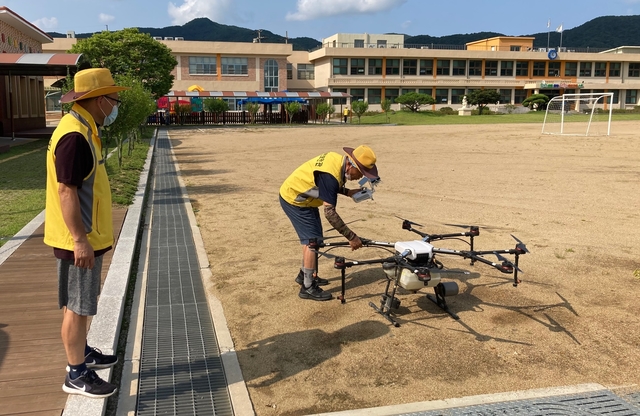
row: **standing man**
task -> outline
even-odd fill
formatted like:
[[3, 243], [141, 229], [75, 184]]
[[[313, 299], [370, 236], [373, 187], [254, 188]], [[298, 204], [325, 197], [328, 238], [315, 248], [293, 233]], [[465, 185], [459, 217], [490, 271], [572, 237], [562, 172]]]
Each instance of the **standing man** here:
[[299, 167], [285, 180], [280, 189], [280, 202], [284, 211], [291, 221], [303, 247], [303, 265], [295, 281], [300, 285], [299, 298], [321, 301], [333, 299], [331, 293], [323, 291], [319, 286], [327, 285], [329, 281], [316, 276], [317, 265], [316, 252], [308, 246], [313, 238], [320, 242], [323, 237], [322, 225], [318, 207], [324, 206], [324, 214], [329, 223], [348, 240], [352, 251], [362, 247], [362, 242], [358, 236], [348, 228], [336, 211], [338, 194], [353, 196], [361, 189], [347, 189], [345, 185], [346, 181], [357, 180], [365, 176], [373, 181], [379, 180], [376, 164], [376, 156], [371, 148], [365, 145], [354, 148], [344, 147], [345, 155], [334, 152], [324, 153], [306, 162]]
[[343, 111], [343, 115], [344, 123], [347, 123], [348, 117], [350, 113], [349, 107], [347, 106], [346, 105]]
[[116, 86], [109, 69], [93, 68], [80, 71], [74, 77], [75, 88], [61, 98], [61, 103], [74, 103], [71, 111], [62, 118], [49, 143], [46, 163], [47, 173], [44, 243], [52, 247], [57, 261], [59, 296], [59, 306], [63, 311], [61, 334], [68, 362], [68, 373], [62, 387], [65, 392], [96, 398], [109, 397], [118, 390], [116, 386], [100, 378], [93, 369], [111, 367], [117, 363], [116, 355], [106, 355], [87, 345], [87, 317], [97, 314], [97, 301], [100, 290], [103, 254], [111, 249], [114, 241], [112, 225], [111, 198], [110, 187], [103, 158], [99, 128], [110, 125], [117, 118], [119, 101], [118, 92], [129, 88]]

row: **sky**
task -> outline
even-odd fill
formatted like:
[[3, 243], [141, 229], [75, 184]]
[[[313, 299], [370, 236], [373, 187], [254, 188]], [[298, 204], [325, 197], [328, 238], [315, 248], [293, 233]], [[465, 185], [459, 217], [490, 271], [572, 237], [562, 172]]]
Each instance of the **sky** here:
[[451, 1], [421, 0], [170, 0], [4, 0], [3, 5], [46, 32], [60, 32], [92, 33], [108, 29], [112, 31], [130, 27], [144, 27], [161, 28], [174, 25], [181, 25], [199, 17], [206, 17], [218, 23], [252, 29], [268, 30], [281, 36], [314, 38], [319, 41], [336, 33], [401, 33], [413, 36], [420, 35], [441, 36], [481, 32], [497, 32], [509, 36], [527, 35], [556, 30], [561, 26], [565, 30], [579, 26], [597, 17], [608, 16], [640, 15], [640, 0], [538, 0], [534, 1], [514, 0], [455, 0]]

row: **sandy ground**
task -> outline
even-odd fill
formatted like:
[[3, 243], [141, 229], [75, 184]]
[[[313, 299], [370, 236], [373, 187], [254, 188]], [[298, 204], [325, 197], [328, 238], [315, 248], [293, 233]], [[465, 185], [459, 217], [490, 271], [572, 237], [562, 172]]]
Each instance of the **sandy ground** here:
[[[614, 122], [611, 137], [541, 136], [539, 125], [436, 126], [322, 126], [195, 129], [171, 131], [172, 142], [204, 239], [215, 282], [214, 295], [221, 299], [257, 415], [298, 415], [544, 387], [596, 382], [612, 388], [639, 384], [640, 304], [637, 297], [640, 286], [640, 147], [637, 122]], [[401, 305], [396, 314], [401, 327], [395, 328], [368, 305], [370, 301], [378, 303], [387, 280], [380, 266], [353, 267], [347, 271], [347, 303], [301, 300], [294, 280], [301, 262], [301, 249], [293, 229], [277, 202], [279, 185], [299, 164], [321, 153], [368, 143], [376, 152], [382, 183], [375, 192], [375, 200], [357, 203], [340, 196], [338, 211], [360, 237], [392, 242], [418, 239], [417, 235], [402, 229], [398, 216], [423, 224], [421, 230], [432, 234], [465, 231], [445, 224], [473, 224], [482, 227], [475, 249], [513, 248], [512, 233], [526, 243], [531, 252], [521, 258], [522, 284], [514, 289], [510, 277], [490, 267], [449, 256], [438, 256], [447, 268], [459, 268], [473, 273], [458, 280], [460, 295], [446, 299], [460, 319], [454, 320], [426, 298], [431, 288], [417, 293], [399, 292]], [[320, 275], [332, 281], [326, 290], [339, 294], [339, 273], [328, 258], [320, 260]], [[385, 254], [378, 249], [364, 248], [355, 252], [342, 249], [332, 251], [352, 259], [373, 259]], [[459, 241], [434, 242], [437, 247], [465, 249]]]

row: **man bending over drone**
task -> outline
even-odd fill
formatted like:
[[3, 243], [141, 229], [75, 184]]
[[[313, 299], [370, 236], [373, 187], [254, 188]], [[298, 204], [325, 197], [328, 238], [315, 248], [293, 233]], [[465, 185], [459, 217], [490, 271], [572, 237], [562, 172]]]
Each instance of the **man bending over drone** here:
[[350, 197], [361, 191], [361, 189], [347, 189], [345, 185], [346, 181], [357, 180], [364, 176], [374, 183], [379, 180], [376, 164], [376, 157], [372, 149], [365, 145], [354, 148], [343, 148], [347, 155], [331, 152], [324, 153], [302, 164], [285, 180], [280, 189], [280, 202], [284, 211], [289, 218], [303, 246], [303, 265], [295, 281], [301, 285], [299, 298], [323, 301], [332, 299], [331, 293], [323, 291], [319, 286], [328, 285], [328, 281], [319, 277], [315, 274], [317, 267], [316, 253], [309, 246], [311, 239], [321, 241], [323, 237], [322, 225], [319, 213], [319, 207], [324, 205], [324, 214], [328, 222], [347, 239], [352, 250], [356, 250], [362, 247], [362, 241], [343, 221], [336, 210], [338, 193]]

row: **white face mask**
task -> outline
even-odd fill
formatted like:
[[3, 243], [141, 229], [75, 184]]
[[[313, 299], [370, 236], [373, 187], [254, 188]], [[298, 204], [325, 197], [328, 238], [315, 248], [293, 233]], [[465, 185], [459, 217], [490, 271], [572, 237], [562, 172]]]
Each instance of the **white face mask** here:
[[[118, 104], [117, 104], [112, 107], [112, 111], [111, 112], [108, 116], [106, 114], [103, 122], [103, 126], [105, 127], [111, 125], [116, 119], [118, 115]], [[104, 115], [104, 110], [103, 113]]]

